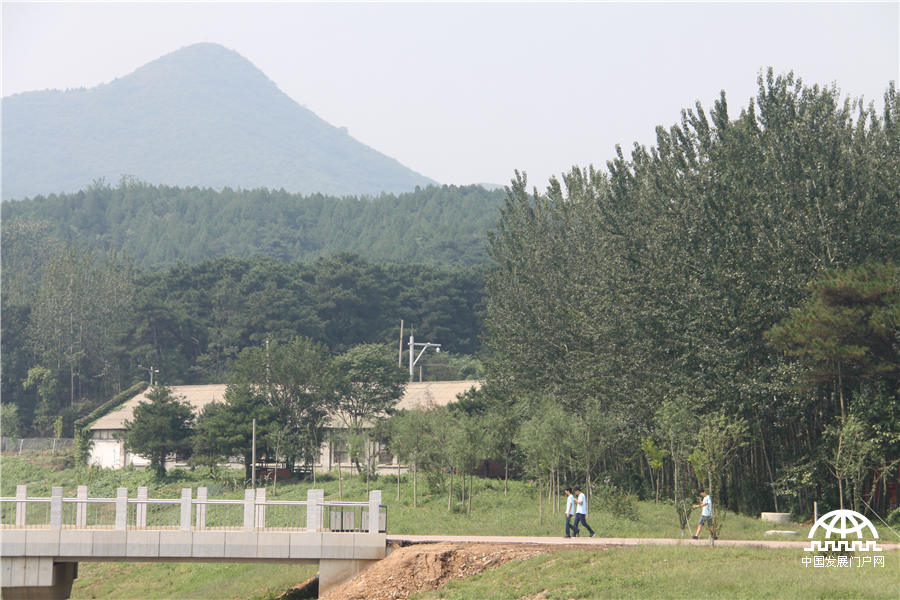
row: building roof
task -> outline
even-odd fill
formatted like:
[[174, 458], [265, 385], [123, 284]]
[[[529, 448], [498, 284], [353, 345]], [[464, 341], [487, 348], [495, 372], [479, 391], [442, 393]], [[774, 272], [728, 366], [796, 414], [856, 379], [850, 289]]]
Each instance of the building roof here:
[[[206, 405], [214, 401], [223, 402], [227, 386], [223, 384], [213, 384], [211, 385], [198, 385], [174, 386], [170, 387], [173, 396], [189, 403], [197, 415]], [[133, 413], [139, 402], [148, 402], [147, 394], [152, 390], [148, 387], [145, 391], [126, 401], [123, 405], [100, 418], [91, 426], [90, 430], [125, 429], [124, 423], [133, 419]]]
[[397, 410], [410, 409], [425, 409], [444, 406], [457, 401], [458, 394], [462, 394], [473, 388], [480, 389], [482, 381], [468, 380], [456, 381], [412, 382], [407, 384], [404, 394], [396, 406]]
[[[396, 406], [397, 409], [423, 409], [444, 406], [456, 401], [458, 396], [472, 388], [478, 389], [482, 386], [479, 380], [414, 382], [407, 384], [404, 394]], [[224, 402], [225, 392], [227, 385], [223, 384], [171, 386], [173, 396], [187, 402], [193, 409], [198, 415], [206, 405], [212, 402]], [[91, 426], [90, 430], [124, 430], [126, 421], [132, 420], [135, 407], [142, 401], [147, 402], [148, 390], [139, 394], [122, 405], [99, 419]]]

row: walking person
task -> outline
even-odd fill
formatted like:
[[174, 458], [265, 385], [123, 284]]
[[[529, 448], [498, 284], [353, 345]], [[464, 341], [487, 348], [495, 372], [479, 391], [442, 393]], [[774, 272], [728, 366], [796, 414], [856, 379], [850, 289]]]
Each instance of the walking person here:
[[572, 523], [572, 518], [575, 517], [576, 509], [576, 504], [574, 495], [572, 493], [572, 489], [568, 487], [564, 490], [567, 497], [565, 515], [565, 538], [574, 537], [572, 536], [578, 532]]
[[595, 533], [593, 529], [589, 525], [586, 520], [587, 508], [587, 503], [585, 495], [577, 486], [574, 491], [576, 498], [575, 497], [576, 511], [574, 528], [575, 536], [577, 536], [579, 532], [579, 524], [583, 524], [585, 528], [589, 531], [589, 537], [594, 537]]
[[693, 505], [693, 508], [702, 508], [701, 516], [699, 522], [695, 535], [692, 536], [692, 539], [698, 539], [703, 525], [706, 524], [713, 540], [717, 539], [716, 533], [712, 521], [712, 501], [710, 496], [706, 493], [704, 489], [700, 489], [699, 496], [700, 504]]

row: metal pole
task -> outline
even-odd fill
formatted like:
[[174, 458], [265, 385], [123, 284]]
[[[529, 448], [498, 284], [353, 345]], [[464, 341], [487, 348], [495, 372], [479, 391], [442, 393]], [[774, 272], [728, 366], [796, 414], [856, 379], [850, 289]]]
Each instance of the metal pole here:
[[404, 330], [404, 322], [401, 318], [400, 333], [399, 345], [398, 352], [398, 367], [402, 366], [402, 358]]
[[410, 334], [409, 343], [409, 381], [412, 382], [414, 375], [414, 338], [413, 334]]
[[256, 421], [255, 417], [252, 421], [252, 465], [251, 469], [252, 489], [255, 490], [256, 486]]

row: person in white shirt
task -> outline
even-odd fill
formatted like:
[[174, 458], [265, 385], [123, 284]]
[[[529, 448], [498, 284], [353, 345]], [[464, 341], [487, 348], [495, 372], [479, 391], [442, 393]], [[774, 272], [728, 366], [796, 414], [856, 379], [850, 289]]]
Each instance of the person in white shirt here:
[[693, 505], [693, 508], [702, 508], [701, 516], [699, 522], [695, 535], [692, 536], [692, 539], [698, 539], [703, 525], [706, 524], [709, 529], [712, 539], [717, 539], [712, 521], [712, 499], [702, 488], [699, 493], [700, 504]]
[[576, 487], [574, 491], [576, 496], [576, 511], [574, 528], [575, 536], [577, 536], [579, 532], [579, 524], [583, 524], [585, 528], [589, 531], [589, 536], [593, 537], [595, 534], [594, 530], [590, 527], [586, 520], [587, 508], [587, 504], [585, 496], [581, 489]]
[[571, 488], [566, 487], [564, 491], [567, 496], [565, 515], [565, 537], [570, 538], [576, 530], [572, 523], [571, 519], [575, 516], [576, 508], [575, 497], [573, 496]]

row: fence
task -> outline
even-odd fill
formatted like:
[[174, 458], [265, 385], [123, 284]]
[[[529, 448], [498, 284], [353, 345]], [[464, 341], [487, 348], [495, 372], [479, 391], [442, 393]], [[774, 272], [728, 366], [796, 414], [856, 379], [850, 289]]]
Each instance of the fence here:
[[40, 454], [53, 454], [60, 452], [71, 450], [74, 446], [74, 438], [18, 438], [2, 437], [0, 440], [0, 452], [11, 454], [21, 454], [25, 453]]
[[87, 486], [79, 486], [75, 498], [63, 498], [61, 487], [53, 487], [50, 497], [28, 497], [27, 486], [19, 485], [15, 497], [0, 497], [0, 528], [52, 529], [105, 529], [114, 530], [139, 529], [277, 531], [282, 530], [376, 532], [386, 532], [387, 514], [386, 506], [381, 504], [381, 490], [370, 492], [369, 502], [325, 502], [323, 490], [308, 490], [307, 501], [266, 500], [266, 489], [246, 490], [244, 500], [209, 499], [205, 487], [198, 488], [196, 498], [192, 497], [192, 488], [183, 488], [181, 498], [148, 498], [148, 487], [138, 487], [136, 498], [128, 498], [128, 488], [118, 488], [116, 498], [88, 498]]

